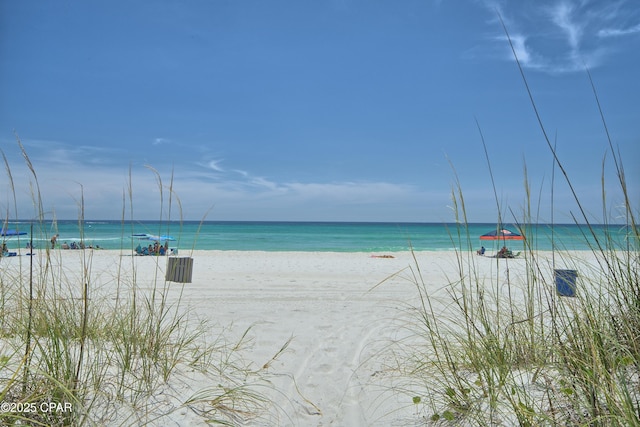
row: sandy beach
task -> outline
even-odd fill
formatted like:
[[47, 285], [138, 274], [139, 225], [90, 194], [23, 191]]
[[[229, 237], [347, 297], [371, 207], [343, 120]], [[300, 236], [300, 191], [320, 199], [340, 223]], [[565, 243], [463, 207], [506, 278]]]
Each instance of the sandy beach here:
[[[420, 274], [435, 307], [445, 315], [451, 302], [447, 287], [460, 276], [456, 252], [345, 253], [213, 251], [180, 251], [179, 256], [193, 258], [192, 283], [168, 283], [169, 301], [180, 299], [182, 309], [189, 311], [190, 317], [207, 320], [211, 326], [212, 339], [223, 331], [226, 341], [235, 342], [247, 334], [240, 353], [247, 364], [254, 369], [265, 368], [269, 385], [259, 388], [270, 400], [267, 411], [247, 425], [320, 426], [369, 426], [416, 425], [424, 422], [409, 395], [394, 387], [392, 368], [394, 343], [411, 339], [411, 334], [404, 326], [412, 307], [418, 305], [418, 294], [413, 277]], [[151, 288], [157, 283], [164, 284], [168, 257], [138, 256], [111, 250], [91, 251], [92, 286], [107, 293], [115, 292], [113, 278], [117, 269], [120, 276], [127, 277], [135, 273], [138, 288]], [[172, 390], [171, 405], [179, 406], [157, 425], [205, 425], [205, 418], [179, 400], [211, 386], [203, 376], [184, 371], [179, 384], [166, 385]], [[511, 294], [517, 297], [518, 285], [525, 276], [525, 259], [497, 259], [466, 253], [461, 258], [473, 265], [479, 277], [509, 277]], [[56, 259], [69, 268], [77, 267], [83, 251], [59, 251]], [[551, 283], [551, 253], [540, 253], [539, 257]], [[20, 262], [25, 263], [28, 257], [20, 256], [9, 261], [15, 266]], [[276, 359], [271, 360], [288, 341], [288, 346]], [[578, 253], [582, 258], [589, 263], [589, 253]]]
[[194, 254], [194, 278], [184, 295], [187, 303], [203, 316], [211, 316], [223, 324], [233, 323], [233, 331], [239, 333], [250, 327], [254, 342], [246, 355], [258, 366], [265, 364], [288, 338], [292, 340], [286, 351], [272, 364], [270, 370], [276, 374], [274, 386], [283, 393], [272, 397], [291, 420], [277, 418], [284, 425], [373, 425], [385, 415], [390, 397], [381, 398], [382, 391], [370, 381], [381, 369], [380, 363], [374, 360], [392, 337], [393, 321], [401, 304], [411, 299], [414, 290], [409, 283], [384, 285], [373, 289], [378, 283], [407, 266], [411, 259], [404, 253], [394, 258], [372, 258], [370, 254], [209, 252]]

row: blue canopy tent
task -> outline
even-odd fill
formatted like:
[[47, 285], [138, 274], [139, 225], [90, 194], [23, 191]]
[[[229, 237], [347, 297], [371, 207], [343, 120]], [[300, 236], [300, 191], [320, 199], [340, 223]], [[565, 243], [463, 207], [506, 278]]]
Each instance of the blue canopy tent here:
[[[22, 232], [14, 229], [6, 229], [4, 228], [0, 230], [0, 234], [3, 238], [10, 237], [25, 235], [27, 234], [26, 232]], [[2, 247], [2, 251], [0, 254], [0, 256], [16, 256], [18, 252], [9, 252], [3, 240]]]
[[141, 240], [160, 241], [162, 242], [167, 241], [172, 241], [176, 240], [171, 236], [167, 235], [153, 235], [145, 233], [140, 233], [136, 234], [133, 234], [132, 237], [137, 238]]
[[[137, 233], [130, 236], [133, 238], [137, 238], [141, 240], [152, 241], [157, 242], [156, 244], [163, 242], [173, 241], [175, 240], [172, 236], [166, 235], [153, 235], [145, 233]], [[151, 245], [147, 248], [142, 248], [139, 243], [135, 250], [138, 255], [147, 255], [158, 254], [162, 255], [166, 254], [165, 249], [168, 249], [168, 244], [164, 247], [160, 246], [157, 250], [151, 251]], [[173, 248], [175, 249], [171, 249], [171, 253], [173, 254], [177, 253], [177, 249]]]
[[5, 229], [3, 228], [0, 232], [0, 236], [6, 237], [10, 237], [22, 235], [26, 235], [28, 233], [12, 229]]

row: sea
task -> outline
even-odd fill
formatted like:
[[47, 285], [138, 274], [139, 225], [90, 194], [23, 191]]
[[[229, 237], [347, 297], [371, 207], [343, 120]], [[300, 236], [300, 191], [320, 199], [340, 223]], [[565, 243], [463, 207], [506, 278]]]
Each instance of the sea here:
[[[499, 227], [495, 224], [487, 223], [458, 224], [454, 223], [334, 222], [315, 222], [179, 221], [100, 221], [57, 220], [34, 223], [27, 221], [9, 221], [6, 227], [28, 233], [15, 237], [3, 237], [10, 247], [23, 246], [32, 241], [35, 248], [42, 248], [50, 244], [50, 238], [58, 233], [57, 244], [83, 243], [85, 247], [112, 249], [128, 249], [151, 243], [150, 236], [167, 236], [170, 247], [183, 250], [285, 251], [324, 252], [394, 252], [411, 250], [422, 251], [433, 251], [476, 250], [484, 245], [489, 251], [506, 245], [513, 250], [523, 250], [525, 245], [532, 250], [590, 250], [598, 245], [608, 248], [627, 249], [627, 237], [631, 234], [629, 227], [623, 225], [533, 224], [505, 224]], [[525, 240], [494, 241], [480, 240], [480, 235], [503, 228], [525, 235]]]

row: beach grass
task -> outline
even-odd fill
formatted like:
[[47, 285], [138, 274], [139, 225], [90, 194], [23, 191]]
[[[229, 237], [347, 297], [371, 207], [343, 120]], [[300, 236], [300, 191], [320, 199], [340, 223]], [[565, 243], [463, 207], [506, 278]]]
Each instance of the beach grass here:
[[[124, 248], [108, 271], [93, 270], [95, 250], [63, 251], [56, 245], [30, 249], [30, 254], [11, 262], [0, 258], [3, 267], [0, 271], [0, 401], [4, 405], [0, 414], [0, 425], [80, 426], [85, 425], [164, 425], [178, 412], [196, 416], [200, 421], [228, 425], [235, 425], [261, 417], [269, 402], [259, 390], [268, 385], [263, 376], [265, 369], [252, 367], [241, 356], [246, 334], [234, 341], [210, 319], [196, 318], [182, 303], [183, 284], [171, 283], [165, 279], [159, 256], [152, 276], [140, 277], [132, 248]], [[52, 230], [45, 236], [37, 236], [47, 242], [56, 232], [48, 224], [55, 223], [55, 213], [44, 213], [36, 172], [19, 138], [18, 143], [31, 174], [34, 210], [31, 234]], [[170, 184], [165, 187], [159, 174], [151, 168], [156, 177], [163, 210], [170, 213], [177, 202]], [[132, 183], [123, 196], [123, 206], [129, 203], [129, 212], [133, 210]], [[80, 231], [84, 223], [84, 197], [81, 193], [78, 202]], [[17, 207], [4, 212], [5, 218], [18, 217]], [[12, 184], [11, 168], [3, 153], [8, 177]], [[200, 381], [192, 381], [195, 374]]]
[[[630, 198], [621, 155], [614, 148], [601, 110], [609, 153], [617, 178], [616, 184], [623, 199], [618, 212], [609, 212], [605, 183], [605, 161], [602, 173], [602, 196], [603, 218], [617, 217], [616, 223], [604, 224], [612, 230], [626, 229], [627, 237], [623, 242], [610, 236], [598, 237], [573, 188], [573, 184], [545, 130], [524, 74], [519, 68], [556, 169], [575, 198], [578, 213], [574, 217], [591, 249], [580, 255], [562, 249], [562, 242], [555, 242], [549, 257], [543, 257], [536, 249], [531, 224], [536, 224], [538, 216], [525, 170], [523, 211], [517, 214], [501, 206], [494, 186], [498, 224], [509, 222], [522, 225], [518, 229], [525, 237], [523, 254], [517, 259], [488, 259], [475, 254], [473, 246], [478, 237], [466, 235], [464, 226], [451, 231], [451, 240], [457, 250], [458, 275], [443, 286], [446, 297], [431, 295], [432, 288], [420, 272], [420, 262], [416, 259], [407, 278], [416, 286], [420, 301], [406, 310], [411, 337], [396, 348], [398, 381], [394, 387], [406, 396], [407, 405], [415, 404], [417, 413], [426, 425], [521, 426], [640, 426], [640, 235], [638, 227], [638, 209]], [[457, 182], [451, 193], [457, 223], [468, 223], [462, 186]], [[577, 273], [572, 294], [559, 292], [563, 279], [561, 269], [568, 269]], [[496, 263], [489, 278], [479, 274], [479, 263]], [[601, 105], [590, 76], [598, 109]], [[494, 179], [487, 153], [490, 178]], [[479, 125], [483, 146], [487, 149]], [[514, 270], [523, 272], [514, 277]]]

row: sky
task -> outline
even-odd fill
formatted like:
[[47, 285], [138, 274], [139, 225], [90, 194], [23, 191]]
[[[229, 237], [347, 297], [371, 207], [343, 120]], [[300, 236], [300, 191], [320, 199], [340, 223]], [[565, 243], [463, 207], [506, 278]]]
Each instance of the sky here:
[[[575, 194], [589, 222], [624, 221], [624, 202], [614, 160], [621, 159], [632, 206], [637, 215], [640, 197], [640, 12], [637, 0], [494, 0], [194, 0], [188, 1], [0, 0], [0, 147], [6, 164], [0, 179], [0, 218], [35, 218], [42, 212], [48, 219], [130, 219], [303, 221], [475, 222], [524, 221], [569, 223], [583, 220]], [[555, 162], [552, 146], [573, 190]]]

